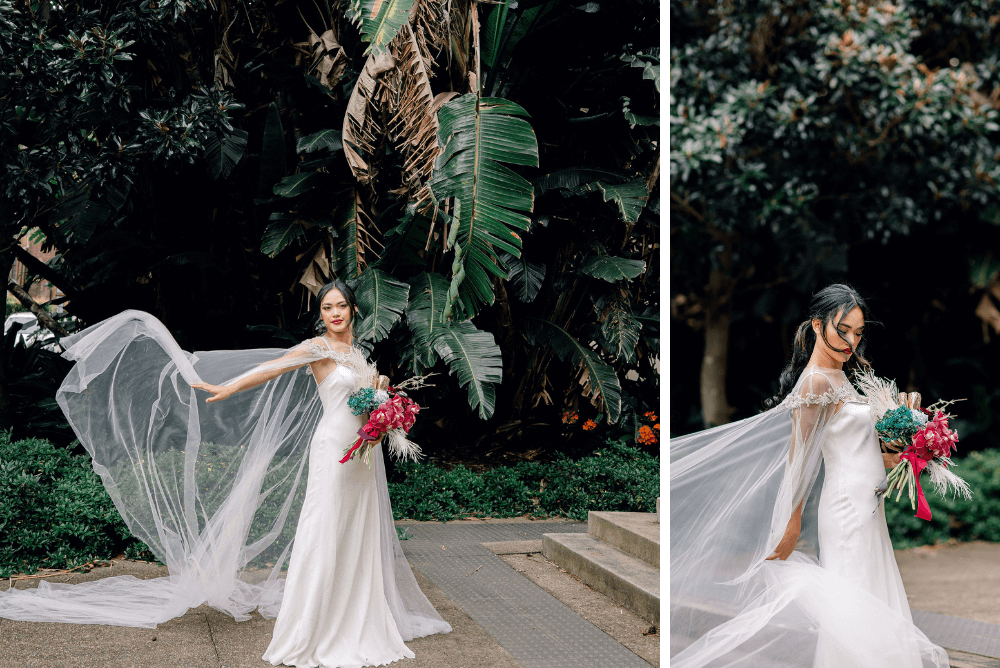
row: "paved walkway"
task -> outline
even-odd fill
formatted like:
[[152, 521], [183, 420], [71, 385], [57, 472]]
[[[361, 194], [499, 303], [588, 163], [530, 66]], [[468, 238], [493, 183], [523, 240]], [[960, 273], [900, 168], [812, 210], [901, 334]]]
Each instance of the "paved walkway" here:
[[915, 623], [933, 642], [950, 650], [954, 666], [972, 666], [987, 668], [1000, 668], [1000, 543], [976, 542], [896, 550], [896, 557]]
[[[453, 628], [452, 634], [427, 636], [407, 643], [417, 656], [391, 665], [409, 668], [573, 668], [646, 666], [650, 665], [517, 571], [480, 543], [539, 540], [544, 532], [585, 532], [584, 523], [560, 521], [531, 521], [523, 520], [439, 523], [401, 523], [413, 537], [401, 543], [423, 591]], [[271, 638], [275, 620], [264, 620], [255, 611], [248, 622], [236, 622], [230, 617], [204, 605], [154, 629], [22, 622], [0, 619], [0, 668], [266, 668], [270, 665], [260, 659]], [[166, 567], [134, 562], [117, 562], [110, 568], [99, 568], [85, 574], [64, 575], [46, 578], [54, 582], [79, 582], [127, 573], [144, 579], [166, 575]], [[15, 582], [18, 588], [37, 586], [38, 579]], [[1, 582], [0, 590], [7, 590], [7, 581]]]
[[524, 523], [429, 524], [409, 525], [408, 530], [414, 537], [401, 543], [411, 566], [424, 574], [478, 623], [526, 668], [650, 668], [649, 664], [538, 586], [520, 574], [481, 543], [541, 540], [542, 534], [559, 532], [586, 533], [586, 523], [568, 522], [552, 523], [528, 522]]

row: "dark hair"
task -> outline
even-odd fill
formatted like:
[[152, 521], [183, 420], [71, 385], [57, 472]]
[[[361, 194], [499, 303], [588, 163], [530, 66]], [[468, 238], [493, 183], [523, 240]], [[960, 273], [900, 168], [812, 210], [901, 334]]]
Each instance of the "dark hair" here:
[[[765, 406], [769, 408], [777, 405], [790, 393], [812, 354], [816, 341], [816, 334], [812, 328], [812, 320], [819, 319], [823, 322], [822, 337], [824, 343], [833, 350], [839, 350], [830, 344], [826, 337], [826, 326], [840, 313], [840, 318], [836, 324], [839, 325], [850, 311], [857, 307], [861, 308], [866, 324], [870, 324], [869, 312], [866, 302], [851, 286], [844, 284], [833, 284], [814, 294], [811, 302], [807, 320], [800, 324], [794, 337], [792, 358], [781, 373], [780, 380], [780, 388], [778, 394], [765, 402]], [[868, 360], [864, 358], [865, 338], [863, 338], [854, 353], [845, 364], [844, 370], [847, 375], [870, 365]]]
[[314, 322], [314, 330], [321, 335], [326, 331], [326, 327], [323, 321], [321, 306], [324, 298], [330, 291], [335, 289], [341, 293], [347, 302], [351, 313], [351, 322], [350, 322], [352, 337], [356, 337], [356, 330], [355, 328], [358, 315], [357, 302], [355, 295], [351, 287], [341, 280], [336, 279], [322, 286], [316, 297], [316, 316]]

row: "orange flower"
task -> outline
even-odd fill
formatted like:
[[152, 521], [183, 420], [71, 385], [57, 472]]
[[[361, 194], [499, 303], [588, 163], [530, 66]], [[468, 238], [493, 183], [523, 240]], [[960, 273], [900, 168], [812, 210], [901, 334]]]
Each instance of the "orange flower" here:
[[582, 429], [589, 431], [595, 429], [597, 425], [592, 419], [588, 419], [582, 426]]
[[562, 416], [563, 423], [568, 424], [574, 424], [578, 421], [579, 417], [578, 412], [569, 411], [565, 411]]
[[657, 431], [661, 430], [660, 429], [660, 425], [661, 424], [657, 423], [653, 425], [653, 429]]
[[647, 411], [649, 412], [644, 413], [644, 417], [648, 418], [653, 421], [655, 422], [657, 419], [655, 412], [651, 411]]
[[658, 440], [656, 435], [648, 425], [643, 425], [639, 430], [638, 440], [641, 444], [648, 445], [655, 444]]

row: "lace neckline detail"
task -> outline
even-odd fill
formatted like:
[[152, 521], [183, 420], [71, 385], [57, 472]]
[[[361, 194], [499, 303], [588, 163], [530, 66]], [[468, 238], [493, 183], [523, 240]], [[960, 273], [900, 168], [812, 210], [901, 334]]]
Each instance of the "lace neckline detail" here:
[[821, 366], [817, 365], [807, 365], [803, 370], [814, 369], [819, 370], [824, 373], [833, 373], [842, 376], [846, 377], [845, 372], [841, 369], [835, 369]]
[[859, 396], [850, 383], [845, 383], [835, 388], [820, 394], [813, 393], [795, 394], [788, 395], [779, 405], [779, 407], [790, 408], [796, 408], [806, 405], [828, 405], [838, 403], [849, 400], [858, 400]]

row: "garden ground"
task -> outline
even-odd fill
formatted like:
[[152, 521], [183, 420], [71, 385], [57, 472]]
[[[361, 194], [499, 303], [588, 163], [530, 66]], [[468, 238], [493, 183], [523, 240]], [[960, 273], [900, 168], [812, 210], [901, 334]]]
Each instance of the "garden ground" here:
[[[635, 617], [532, 551], [500, 557], [480, 546], [487, 538], [530, 545], [540, 542], [541, 534], [553, 531], [585, 531], [585, 524], [569, 521], [514, 518], [505, 520], [462, 520], [446, 523], [397, 522], [414, 537], [402, 543], [422, 589], [453, 629], [451, 634], [430, 636], [407, 643], [417, 656], [392, 665], [420, 668], [528, 668], [561, 664], [581, 666], [659, 666], [659, 635], [650, 631], [650, 623]], [[274, 622], [253, 613], [252, 620], [240, 623], [204, 604], [154, 629], [33, 623], [0, 619], [0, 668], [55, 667], [105, 668], [214, 667], [236, 668], [269, 666], [260, 659], [270, 640]], [[166, 566], [122, 560], [87, 573], [46, 578], [56, 582], [81, 582], [125, 573], [146, 579], [166, 574]], [[15, 581], [16, 588], [36, 587], [38, 578]], [[510, 614], [510, 606], [524, 606], [523, 611]]]
[[[251, 621], [240, 623], [204, 605], [154, 629], [27, 623], [0, 619], [0, 667], [127, 666], [138, 668], [168, 666], [224, 667], [267, 666], [260, 658], [270, 639], [273, 622], [254, 615]], [[953, 668], [1000, 668], [999, 652], [989, 650], [1000, 646], [1000, 543], [970, 542], [897, 550], [896, 556], [916, 622], [964, 619], [958, 630], [992, 656], [949, 648]], [[397, 665], [426, 668], [529, 667], [537, 663], [479, 607], [461, 603], [428, 578], [420, 568], [433, 569], [420, 546], [421, 527], [436, 527], [476, 539], [485, 530], [516, 532], [526, 538], [552, 530], [579, 531], [581, 524], [549, 520], [535, 521], [518, 518], [503, 521], [459, 520], [447, 524], [400, 522], [416, 539], [404, 543], [423, 591], [454, 629], [452, 634], [432, 636], [407, 643], [417, 656]], [[659, 665], [659, 634], [649, 635], [649, 623], [633, 616], [532, 551], [495, 558], [519, 575], [506, 586], [512, 591], [527, 586], [525, 579], [566, 607], [566, 616], [580, 617], [578, 628], [589, 628], [596, 641], [613, 639], [625, 656], [632, 655], [638, 664]], [[81, 582], [125, 573], [144, 578], [165, 574], [165, 567], [139, 562], [115, 561], [112, 567], [95, 569], [89, 573], [47, 578], [59, 582]], [[434, 547], [445, 554], [451, 549], [456, 566], [468, 558], [458, 541]], [[534, 628], [531, 618], [507, 619], [508, 627], [521, 623]], [[17, 588], [35, 587], [38, 579], [17, 581]], [[467, 580], [472, 586], [482, 570]], [[561, 644], [557, 637], [552, 637], [552, 646]]]

